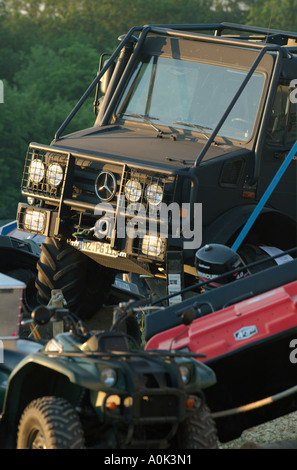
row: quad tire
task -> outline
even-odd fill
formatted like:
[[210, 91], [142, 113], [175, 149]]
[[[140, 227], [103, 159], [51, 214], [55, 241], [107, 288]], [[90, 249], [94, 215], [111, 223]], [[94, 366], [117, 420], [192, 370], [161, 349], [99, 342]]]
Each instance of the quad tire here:
[[218, 437], [215, 423], [211, 416], [209, 408], [205, 404], [199, 409], [190, 415], [179, 427], [175, 440], [174, 447], [181, 449], [218, 449]]
[[115, 276], [115, 271], [103, 267], [94, 262], [66, 243], [52, 238], [46, 238], [41, 247], [41, 255], [37, 265], [38, 274], [36, 279], [37, 295], [38, 303], [47, 305], [51, 298], [51, 291], [57, 289], [61, 290], [67, 303], [66, 307], [83, 319], [91, 318], [100, 308], [106, 300]]
[[18, 426], [17, 449], [80, 449], [84, 448], [84, 439], [82, 427], [79, 418], [77, 414], [70, 404], [64, 399], [51, 396], [47, 396], [34, 400], [27, 406], [22, 415]]

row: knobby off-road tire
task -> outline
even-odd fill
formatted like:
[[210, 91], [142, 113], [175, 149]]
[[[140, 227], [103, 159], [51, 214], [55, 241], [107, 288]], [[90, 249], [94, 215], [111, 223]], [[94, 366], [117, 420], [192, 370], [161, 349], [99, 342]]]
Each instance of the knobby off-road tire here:
[[24, 283], [26, 286], [23, 293], [22, 307], [23, 313], [31, 313], [32, 311], [38, 304], [36, 297], [37, 292], [36, 291], [35, 282], [36, 276], [36, 272], [29, 268], [16, 268], [10, 270], [5, 274]]
[[66, 400], [51, 396], [36, 399], [27, 406], [22, 415], [18, 426], [17, 449], [80, 449], [84, 448], [84, 439], [82, 427], [78, 416], [74, 409]]
[[66, 243], [52, 238], [46, 238], [41, 247], [41, 255], [37, 265], [38, 274], [36, 279], [37, 297], [40, 304], [48, 304], [53, 289], [61, 289], [68, 308], [82, 319], [87, 319], [92, 317], [100, 308], [106, 299], [115, 277], [115, 272], [97, 264]]
[[199, 409], [195, 412], [180, 425], [176, 437], [175, 446], [180, 449], [218, 449], [218, 437], [215, 423], [211, 416], [209, 408], [204, 404], [201, 409]]

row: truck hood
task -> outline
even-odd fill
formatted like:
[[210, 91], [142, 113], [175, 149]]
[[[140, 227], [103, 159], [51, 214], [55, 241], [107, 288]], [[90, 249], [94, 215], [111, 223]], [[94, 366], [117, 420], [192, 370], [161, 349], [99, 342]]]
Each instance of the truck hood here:
[[[181, 165], [192, 166], [199, 155], [204, 146], [207, 141], [205, 137], [198, 134], [193, 134], [190, 132], [186, 132], [175, 134], [167, 133], [160, 137], [155, 130], [145, 125], [135, 126], [116, 126], [94, 127], [65, 136], [56, 141], [52, 142], [51, 146], [57, 149], [61, 149], [66, 150], [73, 154], [97, 156], [115, 161], [145, 165], [163, 168], [167, 168], [176, 165], [180, 167]], [[244, 149], [225, 143], [219, 143], [218, 145], [212, 144], [207, 153], [204, 160], [206, 160], [239, 150]]]

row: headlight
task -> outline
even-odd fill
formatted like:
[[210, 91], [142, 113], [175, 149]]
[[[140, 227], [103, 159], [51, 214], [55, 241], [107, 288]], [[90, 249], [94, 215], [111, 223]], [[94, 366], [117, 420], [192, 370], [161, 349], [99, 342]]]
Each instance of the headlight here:
[[43, 212], [36, 211], [32, 210], [27, 210], [24, 216], [23, 224], [23, 228], [28, 231], [32, 231], [40, 233], [44, 232], [46, 219], [46, 214]]
[[50, 165], [49, 166], [47, 172], [47, 182], [51, 185], [57, 187], [61, 182], [63, 178], [63, 170], [61, 166], [61, 165], [54, 163]]
[[116, 383], [117, 379], [117, 375], [115, 370], [111, 368], [106, 368], [101, 371], [101, 379], [104, 384], [109, 387], [113, 387]]
[[146, 198], [149, 203], [150, 204], [155, 206], [159, 204], [162, 201], [163, 197], [163, 190], [161, 186], [155, 183], [148, 186], [146, 192]]
[[159, 256], [162, 250], [162, 240], [160, 237], [154, 236], [145, 235], [143, 239], [142, 246], [142, 252], [148, 256]]
[[187, 366], [181, 365], [179, 368], [183, 384], [186, 385], [189, 383], [191, 377], [191, 373], [189, 369], [189, 368], [185, 367]]
[[59, 341], [55, 340], [57, 339], [52, 338], [46, 345], [45, 348], [45, 352], [49, 353], [51, 352], [58, 353], [62, 353], [63, 351], [63, 344]]
[[34, 183], [39, 183], [43, 179], [45, 172], [45, 170], [43, 162], [39, 159], [35, 159], [30, 163], [29, 170], [29, 180], [30, 180]]
[[140, 182], [134, 179], [128, 180], [125, 186], [125, 194], [128, 201], [133, 202], [138, 202], [141, 197], [142, 193], [142, 187]]

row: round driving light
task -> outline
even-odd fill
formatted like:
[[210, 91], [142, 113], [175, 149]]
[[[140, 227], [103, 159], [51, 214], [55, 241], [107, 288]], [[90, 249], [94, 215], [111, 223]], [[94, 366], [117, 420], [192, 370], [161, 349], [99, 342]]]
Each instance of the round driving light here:
[[140, 182], [134, 179], [128, 180], [125, 186], [125, 194], [128, 201], [133, 202], [137, 202], [141, 198], [142, 192], [142, 187]]
[[58, 164], [54, 163], [50, 165], [49, 166], [47, 172], [47, 180], [50, 185], [53, 186], [58, 187], [61, 182], [63, 178], [63, 170], [61, 166]]
[[182, 365], [182, 366], [179, 367], [180, 372], [183, 384], [185, 385], [189, 383], [191, 375], [189, 368], [186, 368], [188, 367]]
[[163, 191], [160, 185], [159, 185], [155, 183], [148, 186], [146, 192], [146, 198], [149, 203], [155, 206], [157, 206], [162, 201], [163, 197]]
[[116, 383], [117, 379], [117, 375], [115, 370], [111, 368], [107, 368], [101, 371], [101, 379], [105, 385], [109, 387], [113, 387]]
[[32, 161], [29, 167], [29, 180], [30, 180], [34, 183], [39, 183], [43, 179], [45, 172], [45, 170], [43, 162], [39, 159], [36, 159]]

